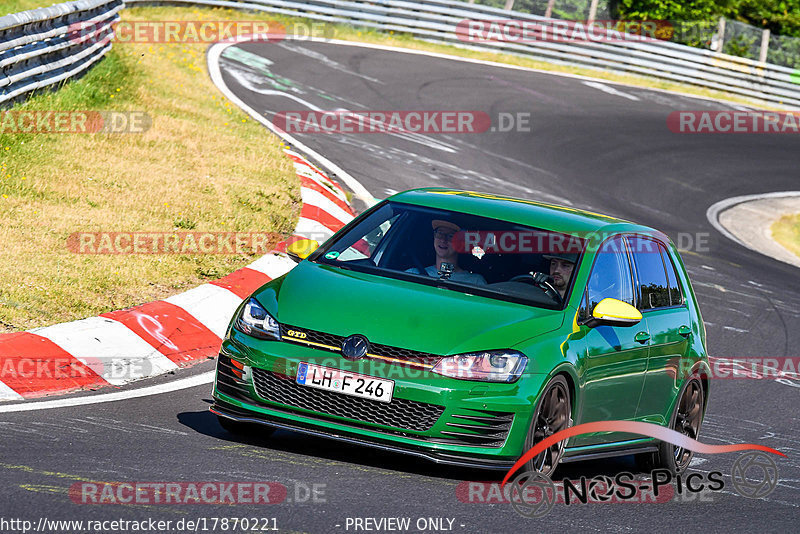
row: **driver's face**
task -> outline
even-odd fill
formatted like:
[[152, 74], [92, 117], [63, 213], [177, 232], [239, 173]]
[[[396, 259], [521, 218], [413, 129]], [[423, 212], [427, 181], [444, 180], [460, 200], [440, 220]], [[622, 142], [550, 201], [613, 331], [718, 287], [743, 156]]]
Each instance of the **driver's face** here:
[[568, 261], [556, 258], [550, 259], [550, 276], [553, 277], [555, 287], [561, 289], [565, 289], [572, 275], [574, 264]]
[[453, 229], [445, 227], [439, 227], [434, 232], [434, 247], [437, 257], [442, 258], [449, 258], [455, 255], [455, 251], [452, 244], [454, 233]]

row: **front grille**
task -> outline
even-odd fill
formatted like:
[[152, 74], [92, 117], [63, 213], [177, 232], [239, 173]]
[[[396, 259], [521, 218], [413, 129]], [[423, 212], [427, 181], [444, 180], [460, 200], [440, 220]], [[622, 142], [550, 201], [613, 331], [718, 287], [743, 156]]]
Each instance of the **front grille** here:
[[291, 378], [262, 369], [253, 368], [253, 376], [256, 393], [265, 400], [300, 409], [372, 423], [405, 430], [418, 431], [427, 431], [434, 425], [444, 411], [444, 406], [437, 405], [396, 398], [389, 403], [384, 403], [299, 385]]
[[[289, 325], [281, 324], [281, 337], [283, 341], [312, 346], [324, 350], [329, 350], [333, 352], [340, 352], [342, 344], [346, 337]], [[402, 364], [429, 366], [435, 365], [443, 356], [385, 345], [370, 343], [369, 353], [381, 358], [388, 358]], [[299, 333], [305, 337], [299, 338], [288, 335], [290, 331], [296, 334]]]
[[[345, 337], [312, 330], [305, 329], [284, 324], [280, 324], [281, 337], [283, 341], [299, 343], [300, 344], [320, 344], [325, 345], [332, 350], [340, 350]], [[301, 339], [293, 337], [289, 335], [289, 331], [302, 333], [306, 336]]]
[[428, 366], [433, 366], [443, 357], [437, 355], [390, 346], [377, 344], [371, 344], [370, 352], [377, 355], [394, 359], [413, 364], [420, 364]]
[[241, 370], [233, 366], [231, 358], [221, 353], [220, 353], [217, 359], [217, 371], [216, 375], [217, 389], [220, 392], [231, 397], [245, 400], [249, 400], [248, 390], [242, 374]]
[[504, 444], [513, 422], [514, 414], [512, 413], [483, 410], [471, 410], [453, 414], [446, 424], [448, 430], [439, 431], [440, 437], [429, 438], [429, 441], [455, 445], [465, 445], [489, 447], [499, 447]]

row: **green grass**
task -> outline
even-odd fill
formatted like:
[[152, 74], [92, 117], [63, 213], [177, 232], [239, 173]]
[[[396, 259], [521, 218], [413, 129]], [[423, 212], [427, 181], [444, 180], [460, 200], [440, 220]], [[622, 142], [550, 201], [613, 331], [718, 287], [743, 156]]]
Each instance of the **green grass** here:
[[773, 238], [785, 248], [800, 257], [800, 213], [796, 214], [785, 215], [776, 221], [771, 228]]
[[83, 78], [65, 84], [58, 92], [41, 91], [11, 111], [45, 110], [74, 111], [96, 110], [145, 111], [152, 119], [152, 127], [142, 134], [0, 134], [0, 316], [0, 330], [19, 330], [77, 319], [162, 298], [232, 272], [255, 259], [253, 254], [205, 255], [88, 255], [69, 252], [66, 239], [74, 232], [120, 231], [129, 232], [217, 231], [264, 232], [288, 235], [293, 230], [300, 208], [299, 184], [289, 159], [282, 154], [281, 141], [222, 97], [207, 77], [204, 45], [118, 45]]

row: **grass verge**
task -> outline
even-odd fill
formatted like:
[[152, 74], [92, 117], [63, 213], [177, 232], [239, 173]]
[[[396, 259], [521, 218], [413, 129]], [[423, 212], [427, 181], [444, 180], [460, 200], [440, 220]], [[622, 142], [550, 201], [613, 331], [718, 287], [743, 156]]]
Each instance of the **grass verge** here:
[[69, 252], [66, 238], [73, 232], [120, 231], [126, 232], [219, 231], [292, 233], [300, 208], [299, 184], [289, 160], [283, 155], [279, 140], [222, 97], [210, 81], [206, 71], [204, 45], [118, 45], [82, 79], [65, 84], [58, 92], [42, 91], [11, 111], [51, 110], [66, 111], [103, 110], [147, 112], [153, 124], [145, 133], [133, 134], [0, 134], [0, 319], [0, 330], [13, 331], [81, 318], [162, 298], [224, 275], [254, 260], [252, 255], [90, 255]]
[[800, 213], [785, 215], [772, 224], [771, 230], [773, 238], [785, 248], [800, 257]]

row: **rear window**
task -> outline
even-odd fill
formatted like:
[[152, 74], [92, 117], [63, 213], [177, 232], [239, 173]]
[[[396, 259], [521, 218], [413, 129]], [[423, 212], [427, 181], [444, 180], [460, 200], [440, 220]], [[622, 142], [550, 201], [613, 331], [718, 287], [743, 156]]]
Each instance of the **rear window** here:
[[659, 243], [653, 240], [639, 237], [630, 237], [629, 239], [639, 279], [640, 309], [650, 309], [670, 306], [669, 285]]
[[668, 278], [670, 301], [670, 305], [675, 306], [681, 305], [684, 303], [683, 296], [678, 279], [677, 271], [666, 249], [662, 245], [661, 250], [662, 256], [666, 269]]

